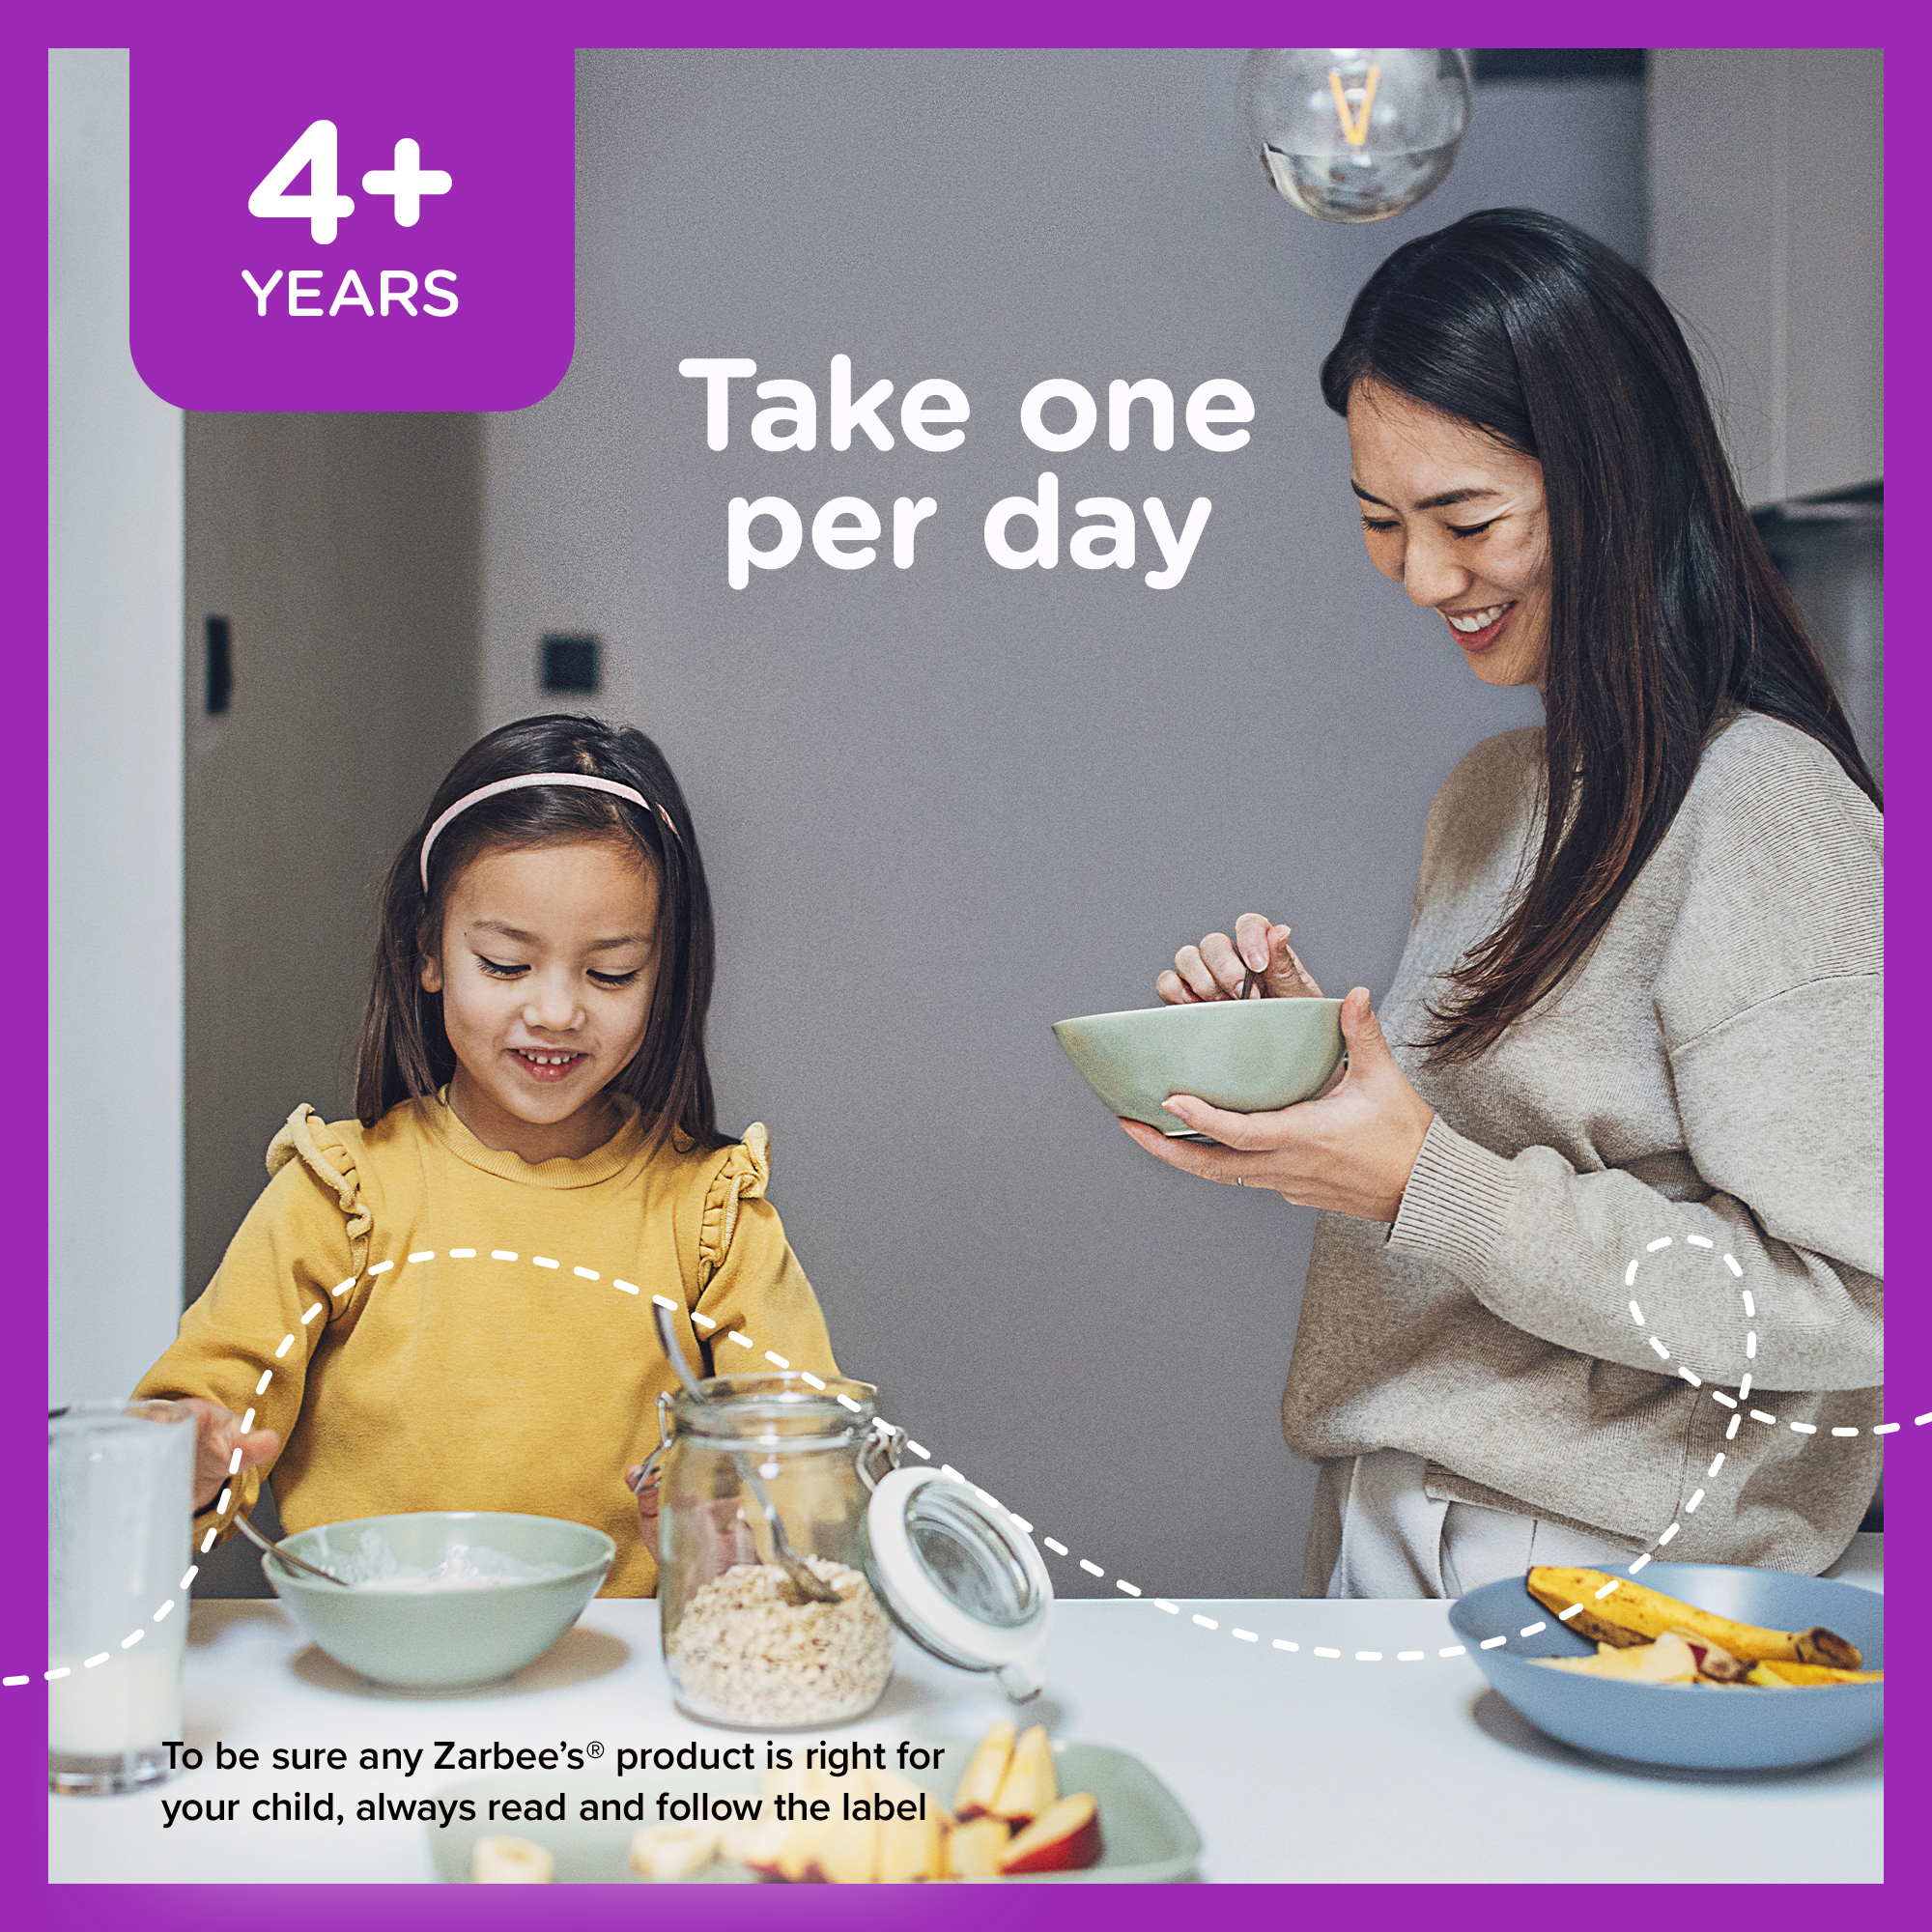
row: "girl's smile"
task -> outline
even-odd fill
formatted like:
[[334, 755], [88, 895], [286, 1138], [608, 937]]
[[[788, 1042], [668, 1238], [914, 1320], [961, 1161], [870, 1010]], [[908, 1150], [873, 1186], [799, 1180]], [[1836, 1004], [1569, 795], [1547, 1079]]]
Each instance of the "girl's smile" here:
[[485, 850], [466, 867], [450, 893], [440, 943], [420, 969], [423, 988], [442, 995], [443, 1025], [458, 1065], [450, 1083], [451, 1109], [479, 1140], [533, 1163], [586, 1154], [609, 1139], [621, 1119], [603, 1092], [627, 1066], [643, 1042], [658, 965], [658, 882], [652, 867], [620, 839], [591, 839]]

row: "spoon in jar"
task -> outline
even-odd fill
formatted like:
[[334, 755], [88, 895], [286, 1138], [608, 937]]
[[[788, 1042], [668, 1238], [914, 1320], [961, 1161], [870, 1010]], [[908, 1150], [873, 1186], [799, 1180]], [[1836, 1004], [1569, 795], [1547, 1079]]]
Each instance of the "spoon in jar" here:
[[[774, 1552], [794, 1587], [809, 1601], [837, 1604], [842, 1600], [838, 1592], [823, 1581], [793, 1552], [778, 1512], [747, 1452], [728, 1451], [770, 1531]], [[665, 1353], [692, 1402], [704, 1407], [716, 1406], [705, 1394], [677, 1343], [670, 1311], [662, 1301], [653, 1301], [653, 1316]]]

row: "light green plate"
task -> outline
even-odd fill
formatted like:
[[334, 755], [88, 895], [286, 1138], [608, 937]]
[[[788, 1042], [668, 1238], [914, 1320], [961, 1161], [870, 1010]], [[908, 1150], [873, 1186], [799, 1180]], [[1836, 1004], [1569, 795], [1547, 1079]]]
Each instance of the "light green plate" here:
[[[676, 1774], [633, 1777], [527, 1775], [490, 1776], [443, 1787], [433, 1794], [440, 1801], [469, 1799], [476, 1817], [428, 1831], [438, 1878], [446, 1883], [469, 1883], [473, 1844], [487, 1834], [524, 1837], [551, 1851], [557, 1882], [569, 1884], [641, 1884], [627, 1864], [631, 1839], [643, 1825], [656, 1823], [659, 1791], [684, 1798], [700, 1788], [718, 1796], [756, 1795], [760, 1785], [755, 1773]], [[1180, 1804], [1148, 1767], [1130, 1753], [1095, 1744], [1056, 1745], [1056, 1765], [1062, 1793], [1091, 1792], [1096, 1800], [1103, 1845], [1100, 1862], [1084, 1870], [973, 1882], [999, 1884], [1072, 1883], [1170, 1883], [1192, 1874], [1202, 1848], [1201, 1836]], [[553, 1802], [563, 1797], [563, 1821], [491, 1821], [489, 1801], [542, 1799]], [[971, 1740], [939, 1740], [958, 1771], [912, 1776], [912, 1781], [950, 1801], [976, 1745]], [[639, 1819], [588, 1822], [579, 1815], [582, 1800], [636, 1799]], [[690, 1882], [754, 1883], [754, 1875], [739, 1865], [714, 1864]]]
[[1343, 1059], [1339, 1000], [1311, 998], [1215, 1002], [1094, 1015], [1058, 1022], [1053, 1031], [1076, 1067], [1113, 1113], [1181, 1138], [1186, 1129], [1162, 1104], [1171, 1094], [1187, 1093], [1224, 1109], [1243, 1113], [1274, 1111], [1319, 1093]]

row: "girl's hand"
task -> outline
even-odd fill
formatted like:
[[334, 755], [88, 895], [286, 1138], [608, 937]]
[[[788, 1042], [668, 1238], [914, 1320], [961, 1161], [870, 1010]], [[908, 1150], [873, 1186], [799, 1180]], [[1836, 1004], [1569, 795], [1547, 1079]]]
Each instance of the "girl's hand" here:
[[1154, 987], [1162, 1003], [1185, 1004], [1240, 998], [1251, 975], [1263, 998], [1321, 997], [1321, 990], [1288, 944], [1291, 929], [1250, 912], [1237, 919], [1234, 940], [1219, 932], [1207, 935], [1198, 946], [1185, 946], [1176, 955], [1175, 969], [1161, 973]]
[[1165, 1104], [1184, 1124], [1222, 1143], [1218, 1148], [1170, 1139], [1138, 1122], [1122, 1121], [1126, 1133], [1168, 1165], [1224, 1183], [1273, 1188], [1291, 1202], [1385, 1223], [1393, 1221], [1434, 1114], [1393, 1059], [1365, 990], [1357, 986], [1344, 1001], [1340, 1018], [1349, 1055], [1346, 1074], [1321, 1096], [1268, 1114], [1227, 1113], [1192, 1096], [1174, 1096]]
[[[272, 1462], [282, 1443], [276, 1432], [263, 1428], [243, 1434], [241, 1418], [215, 1402], [194, 1398], [180, 1398], [183, 1406], [194, 1412], [196, 1435], [193, 1503], [197, 1513], [212, 1503], [234, 1473]], [[241, 1452], [239, 1464], [234, 1461], [237, 1449]]]
[[639, 1534], [645, 1548], [655, 1558], [659, 1546], [660, 1487], [658, 1471], [654, 1470], [639, 1484], [641, 1465], [635, 1465], [626, 1472], [626, 1485], [634, 1489]]
[[[698, 1541], [696, 1557], [703, 1577], [715, 1576], [739, 1563], [755, 1563], [760, 1560], [755, 1541], [735, 1500], [722, 1499], [694, 1505], [691, 1517], [697, 1526]], [[635, 1465], [626, 1472], [626, 1485], [634, 1488], [640, 1538], [654, 1559], [658, 1558], [661, 1510], [660, 1472], [654, 1469], [639, 1485], [641, 1465]]]

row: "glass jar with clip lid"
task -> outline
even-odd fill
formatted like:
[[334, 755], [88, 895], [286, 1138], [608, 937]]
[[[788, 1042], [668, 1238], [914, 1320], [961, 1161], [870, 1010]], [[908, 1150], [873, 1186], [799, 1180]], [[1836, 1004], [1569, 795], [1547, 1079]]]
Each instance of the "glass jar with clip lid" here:
[[683, 1393], [659, 1397], [661, 1442], [642, 1471], [660, 1475], [659, 1593], [665, 1663], [679, 1706], [703, 1720], [754, 1727], [821, 1726], [857, 1719], [877, 1702], [892, 1678], [895, 1626], [943, 1662], [995, 1675], [1015, 1702], [1036, 1696], [1052, 1606], [1052, 1583], [1029, 1535], [1010, 1515], [964, 1481], [930, 1469], [897, 1467], [906, 1435], [879, 1418], [873, 1385], [792, 1370], [698, 1379], [685, 1367], [668, 1309], [655, 1311], [668, 1351], [688, 1381]]

